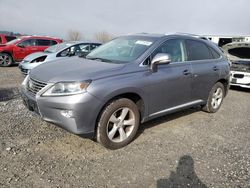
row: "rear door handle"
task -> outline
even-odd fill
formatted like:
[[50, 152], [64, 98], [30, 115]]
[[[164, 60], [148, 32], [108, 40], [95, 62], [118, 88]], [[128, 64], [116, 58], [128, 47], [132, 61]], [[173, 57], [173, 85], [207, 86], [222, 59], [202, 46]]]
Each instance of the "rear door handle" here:
[[220, 69], [216, 66], [214, 66], [213, 69], [215, 71], [219, 70]]
[[183, 71], [183, 75], [190, 75], [192, 73], [187, 69]]

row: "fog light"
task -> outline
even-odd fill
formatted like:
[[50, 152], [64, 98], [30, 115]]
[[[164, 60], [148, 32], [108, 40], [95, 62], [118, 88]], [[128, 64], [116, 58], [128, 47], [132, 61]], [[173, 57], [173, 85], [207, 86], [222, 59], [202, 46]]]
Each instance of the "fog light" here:
[[68, 118], [72, 118], [73, 116], [73, 111], [71, 110], [61, 110], [61, 114], [66, 117]]

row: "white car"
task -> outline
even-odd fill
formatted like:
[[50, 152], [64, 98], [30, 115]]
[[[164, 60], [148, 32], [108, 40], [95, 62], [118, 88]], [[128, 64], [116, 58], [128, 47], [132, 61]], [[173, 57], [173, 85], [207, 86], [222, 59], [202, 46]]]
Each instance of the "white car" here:
[[21, 71], [24, 75], [28, 74], [30, 70], [43, 63], [61, 59], [68, 58], [74, 56], [86, 54], [86, 55], [91, 51], [102, 44], [98, 43], [90, 42], [78, 42], [72, 41], [74, 42], [66, 42], [55, 45], [48, 48], [43, 52], [39, 52], [33, 53], [25, 57], [21, 63], [20, 62], [19, 67]]
[[237, 86], [245, 88], [250, 88], [250, 61], [234, 61], [236, 62], [232, 62], [231, 71], [231, 81], [230, 85], [235, 86]]

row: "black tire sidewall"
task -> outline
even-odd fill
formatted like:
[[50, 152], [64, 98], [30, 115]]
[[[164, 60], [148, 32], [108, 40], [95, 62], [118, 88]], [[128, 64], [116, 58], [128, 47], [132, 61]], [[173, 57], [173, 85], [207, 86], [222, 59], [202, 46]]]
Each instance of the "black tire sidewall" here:
[[[140, 114], [136, 105], [134, 102], [128, 99], [124, 98], [120, 99], [115, 100], [105, 107], [101, 114], [101, 115], [98, 122], [97, 133], [97, 141], [99, 142], [107, 148], [112, 149], [118, 149], [127, 145], [133, 140], [136, 135], [139, 126], [140, 120]], [[135, 116], [135, 124], [134, 128], [132, 132], [127, 139], [122, 142], [116, 143], [117, 142], [112, 142], [108, 137], [106, 130], [107, 130], [107, 125], [111, 115], [117, 110], [122, 107], [126, 107], [133, 111], [133, 112]]]

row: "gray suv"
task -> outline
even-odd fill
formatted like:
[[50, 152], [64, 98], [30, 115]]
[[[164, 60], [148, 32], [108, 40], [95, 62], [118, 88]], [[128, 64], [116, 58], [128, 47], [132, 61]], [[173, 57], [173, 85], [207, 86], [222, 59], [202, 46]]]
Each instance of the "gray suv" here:
[[24, 103], [30, 111], [34, 111], [41, 116], [43, 120], [53, 123], [73, 133], [93, 138], [106, 147], [112, 149], [118, 149], [130, 143], [135, 137], [140, 124], [157, 117], [195, 106], [201, 106], [203, 110], [213, 113], [219, 109], [228, 90], [229, 82], [229, 63], [218, 47], [208, 41], [183, 35], [162, 35], [138, 34], [119, 37], [97, 48], [84, 58], [75, 57], [70, 59], [40, 65], [31, 71], [22, 84], [21, 90]]

